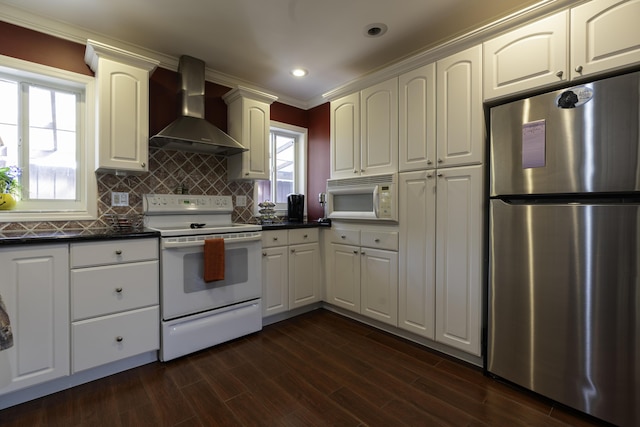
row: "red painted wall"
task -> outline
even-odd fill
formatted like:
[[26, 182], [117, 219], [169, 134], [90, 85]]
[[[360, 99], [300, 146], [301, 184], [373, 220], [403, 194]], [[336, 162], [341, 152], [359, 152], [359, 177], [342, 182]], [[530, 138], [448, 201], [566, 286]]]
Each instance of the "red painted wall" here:
[[318, 193], [325, 192], [326, 186], [326, 181], [330, 176], [330, 104], [326, 103], [312, 109], [308, 110], [309, 124], [308, 128], [309, 132], [307, 182], [307, 201], [308, 219], [314, 220], [324, 216], [323, 208], [318, 201]]

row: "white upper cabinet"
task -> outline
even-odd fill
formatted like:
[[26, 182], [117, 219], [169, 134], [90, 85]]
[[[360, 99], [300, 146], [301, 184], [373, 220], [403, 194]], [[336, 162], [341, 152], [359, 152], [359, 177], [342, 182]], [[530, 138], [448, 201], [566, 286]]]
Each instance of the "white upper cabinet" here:
[[640, 0], [595, 0], [576, 7], [571, 10], [571, 61], [572, 67], [571, 74], [572, 78], [576, 78], [640, 63], [640, 26], [638, 22], [640, 15]]
[[361, 91], [361, 155], [360, 174], [367, 175], [390, 173], [397, 172], [398, 166], [398, 78], [393, 78]]
[[564, 11], [540, 20], [497, 37], [484, 43], [484, 99], [491, 99], [520, 92], [537, 87], [564, 81], [569, 79], [567, 42], [568, 12]]
[[354, 93], [331, 102], [330, 108], [331, 114], [330, 118], [331, 138], [331, 178], [358, 176], [360, 166], [360, 93]]
[[437, 167], [444, 167], [482, 163], [484, 155], [483, 151], [484, 133], [484, 119], [482, 101], [482, 46], [478, 45], [445, 58], [436, 63], [437, 95]]
[[97, 84], [97, 172], [115, 172], [127, 174], [140, 174], [148, 171], [149, 95], [149, 76], [160, 62], [94, 41], [88, 40], [85, 55], [85, 61], [95, 73]]
[[227, 161], [228, 169], [228, 179], [233, 180], [245, 179], [254, 180], [270, 180], [269, 171], [270, 105], [275, 101], [277, 97], [243, 87], [239, 87], [222, 96], [228, 107], [228, 134], [242, 144], [248, 151], [228, 157]]
[[398, 172], [398, 78], [393, 78], [356, 93], [331, 101], [331, 178], [340, 178]]
[[435, 167], [436, 151], [436, 85], [435, 64], [432, 63], [401, 75], [399, 81], [399, 167], [399, 172], [414, 170], [426, 169]]

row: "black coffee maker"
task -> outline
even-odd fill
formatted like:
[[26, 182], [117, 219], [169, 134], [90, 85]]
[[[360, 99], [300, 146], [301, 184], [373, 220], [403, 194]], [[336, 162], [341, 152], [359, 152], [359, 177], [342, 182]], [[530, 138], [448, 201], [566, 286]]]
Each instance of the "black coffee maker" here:
[[304, 194], [289, 194], [288, 197], [288, 221], [295, 222], [303, 222], [304, 218]]

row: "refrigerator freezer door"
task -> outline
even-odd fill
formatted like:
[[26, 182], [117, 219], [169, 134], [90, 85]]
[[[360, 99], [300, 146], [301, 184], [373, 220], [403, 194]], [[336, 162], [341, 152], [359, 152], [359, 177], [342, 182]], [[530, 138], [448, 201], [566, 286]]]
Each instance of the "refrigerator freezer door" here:
[[640, 425], [640, 256], [640, 205], [511, 205], [500, 200], [491, 200], [490, 223], [491, 227], [487, 367], [489, 372], [567, 405], [618, 425]]
[[[633, 73], [549, 93], [491, 108], [491, 196], [596, 192], [624, 192], [640, 190], [640, 73]], [[558, 108], [558, 102], [567, 107], [574, 104], [567, 100], [573, 96], [580, 99], [574, 108]]]

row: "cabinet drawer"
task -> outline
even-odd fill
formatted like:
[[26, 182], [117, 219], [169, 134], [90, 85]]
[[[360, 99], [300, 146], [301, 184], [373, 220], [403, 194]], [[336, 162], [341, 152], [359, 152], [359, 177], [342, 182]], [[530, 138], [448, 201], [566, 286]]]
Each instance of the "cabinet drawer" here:
[[288, 237], [288, 241], [290, 245], [299, 244], [318, 242], [319, 232], [317, 228], [306, 228], [302, 229], [295, 229], [289, 230]]
[[333, 227], [330, 231], [330, 241], [333, 243], [337, 243], [349, 245], [360, 245], [360, 230], [333, 229]]
[[72, 371], [76, 372], [115, 361], [159, 348], [159, 310], [157, 306], [72, 323]]
[[158, 239], [147, 239], [113, 240], [102, 242], [72, 243], [70, 249], [71, 268], [110, 264], [116, 264], [139, 261], [158, 259]]
[[363, 231], [361, 233], [361, 246], [396, 251], [398, 251], [398, 233], [396, 232]]
[[158, 261], [146, 261], [148, 262], [133, 263], [121, 265], [103, 266], [71, 270], [71, 301], [72, 319], [76, 320], [99, 316], [159, 304], [159, 272]]
[[262, 231], [262, 246], [263, 248], [279, 246], [284, 246], [288, 245], [288, 230], [274, 230], [270, 231]]

